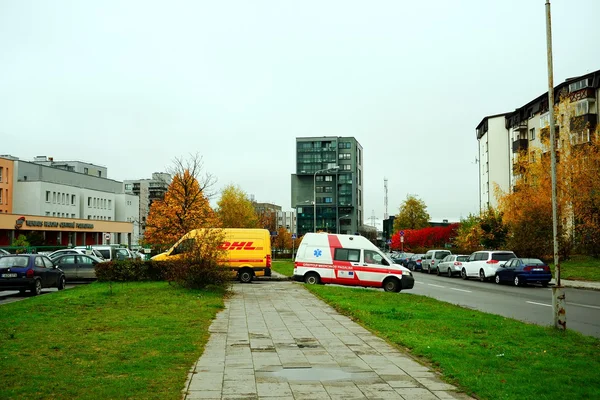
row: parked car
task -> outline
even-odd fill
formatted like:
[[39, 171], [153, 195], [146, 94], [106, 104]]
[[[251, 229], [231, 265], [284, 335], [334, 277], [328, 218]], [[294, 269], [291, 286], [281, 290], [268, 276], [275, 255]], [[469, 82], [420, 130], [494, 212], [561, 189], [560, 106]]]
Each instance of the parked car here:
[[494, 278], [496, 271], [506, 263], [509, 259], [518, 257], [511, 251], [488, 251], [480, 251], [472, 253], [467, 261], [463, 263], [463, 267], [461, 270], [461, 277], [466, 280], [471, 277], [478, 277], [482, 282]]
[[20, 255], [7, 255], [0, 257], [0, 290], [19, 290], [22, 294], [27, 290], [31, 291], [32, 295], [39, 295], [43, 288], [55, 287], [59, 290], [65, 289], [65, 276], [62, 270], [59, 268], [46, 256], [35, 254], [22, 254]]
[[67, 280], [92, 280], [96, 279], [95, 266], [99, 263], [103, 262], [104, 260], [92, 255], [76, 254], [64, 254], [57, 257], [52, 261], [63, 271]]
[[83, 247], [78, 247], [74, 248], [64, 249], [57, 250], [49, 254], [48, 257], [54, 260], [58, 257], [63, 255], [70, 254], [76, 254], [93, 255], [99, 258], [103, 258], [102, 254], [98, 250], [94, 249], [87, 249]]
[[409, 258], [407, 265], [407, 269], [408, 268], [413, 271], [421, 271], [422, 269], [422, 258], [425, 254], [415, 254]]
[[512, 258], [506, 262], [503, 266], [496, 271], [495, 276], [495, 283], [500, 284], [503, 282], [511, 282], [516, 286], [526, 285], [530, 283], [540, 283], [543, 287], [547, 286], [552, 278], [551, 270], [548, 265], [539, 259], [531, 258]]
[[438, 265], [438, 274], [444, 274], [450, 277], [461, 274], [462, 267], [462, 263], [468, 260], [469, 255], [447, 255]]
[[426, 271], [430, 274], [435, 271], [440, 276], [440, 270], [439, 272], [438, 264], [448, 255], [453, 254], [448, 250], [430, 250], [425, 253], [422, 259], [422, 268], [421, 273]]
[[404, 253], [400, 258], [400, 264], [405, 267], [407, 267], [408, 263], [408, 261], [413, 254], [414, 256], [414, 253]]

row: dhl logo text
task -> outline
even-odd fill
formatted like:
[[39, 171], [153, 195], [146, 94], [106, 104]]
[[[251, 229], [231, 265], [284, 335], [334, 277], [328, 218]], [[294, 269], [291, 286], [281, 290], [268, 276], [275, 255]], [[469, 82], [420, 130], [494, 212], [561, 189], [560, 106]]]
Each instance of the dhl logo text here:
[[253, 242], [249, 241], [251, 242], [223, 242], [219, 247], [220, 249], [227, 250], [256, 250], [257, 248], [252, 246]]

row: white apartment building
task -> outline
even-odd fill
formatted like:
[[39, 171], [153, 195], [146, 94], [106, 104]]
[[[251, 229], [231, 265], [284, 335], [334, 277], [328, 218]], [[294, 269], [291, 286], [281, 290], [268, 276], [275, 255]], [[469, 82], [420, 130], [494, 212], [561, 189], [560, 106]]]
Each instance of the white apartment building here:
[[132, 221], [137, 225], [140, 237], [143, 237], [147, 219], [152, 202], [156, 200], [163, 199], [166, 192], [172, 180], [172, 175], [162, 172], [154, 172], [151, 179], [123, 180], [123, 189], [124, 193], [134, 195], [138, 197], [139, 205], [139, 212]]
[[[531, 159], [531, 149], [538, 148], [546, 152], [549, 149], [542, 149], [541, 129], [549, 125], [549, 115], [548, 96], [547, 92], [511, 112], [484, 117], [475, 130], [478, 142], [480, 210], [485, 210], [490, 206], [495, 208], [498, 204], [495, 194], [495, 186], [504, 192], [511, 192], [520, 173], [519, 158], [523, 153]], [[570, 140], [576, 144], [589, 142], [592, 134], [596, 127], [599, 113], [598, 104], [600, 97], [600, 70], [582, 76], [570, 78], [554, 88], [556, 105], [563, 95], [568, 97], [575, 113], [569, 120], [571, 128], [579, 123], [587, 128], [576, 130], [570, 129], [572, 137], [568, 138], [560, 137], [561, 126], [557, 123], [556, 132], [560, 140]]]

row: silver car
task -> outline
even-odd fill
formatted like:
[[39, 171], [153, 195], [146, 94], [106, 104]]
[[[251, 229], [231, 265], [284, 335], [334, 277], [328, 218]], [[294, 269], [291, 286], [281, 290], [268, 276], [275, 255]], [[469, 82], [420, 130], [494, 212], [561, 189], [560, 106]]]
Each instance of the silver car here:
[[438, 275], [442, 274], [447, 276], [451, 278], [451, 277], [455, 275], [460, 276], [462, 268], [462, 263], [468, 261], [469, 255], [448, 255], [439, 263], [438, 268]]
[[440, 276], [440, 271], [438, 265], [447, 255], [451, 255], [451, 252], [448, 250], [428, 250], [422, 260], [422, 272], [426, 272], [430, 274], [435, 271]]

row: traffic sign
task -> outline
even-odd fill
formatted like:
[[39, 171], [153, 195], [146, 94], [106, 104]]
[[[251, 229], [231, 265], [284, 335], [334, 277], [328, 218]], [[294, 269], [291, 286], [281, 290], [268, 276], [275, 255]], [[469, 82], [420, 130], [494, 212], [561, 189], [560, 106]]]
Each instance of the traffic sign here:
[[405, 242], [404, 241], [404, 237], [402, 235], [400, 238], [401, 243]]
[[296, 239], [297, 238], [296, 234], [292, 234], [291, 237], [291, 239]]
[[400, 236], [403, 237], [404, 236], [404, 232], [402, 229], [400, 232]]
[[106, 241], [110, 240], [111, 236], [110, 233], [105, 233], [104, 236], [105, 240], [108, 240]]

